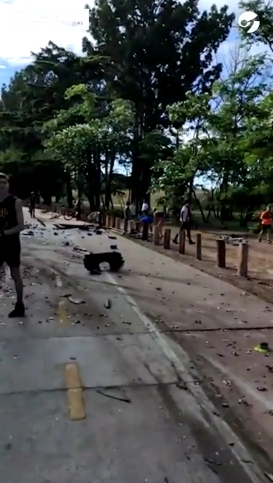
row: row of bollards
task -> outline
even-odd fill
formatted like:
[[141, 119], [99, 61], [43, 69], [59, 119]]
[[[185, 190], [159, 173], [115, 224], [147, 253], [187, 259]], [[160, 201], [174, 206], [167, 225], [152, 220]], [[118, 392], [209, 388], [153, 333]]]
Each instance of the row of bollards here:
[[[244, 277], [248, 277], [248, 265], [249, 245], [246, 243], [241, 243], [238, 248], [238, 256], [237, 275]], [[163, 237], [163, 247], [167, 250], [171, 248], [171, 228], [165, 228], [163, 233], [162, 226], [156, 225], [153, 228], [153, 245], [160, 245]], [[138, 221], [130, 220], [126, 229], [127, 233], [132, 233], [135, 231], [140, 232], [142, 228], [142, 240], [147, 241], [149, 237], [149, 233], [150, 227]], [[217, 266], [222, 269], [226, 268], [226, 243], [224, 239], [216, 239], [217, 257]], [[197, 233], [195, 247], [195, 256], [196, 260], [202, 260], [202, 238], [201, 233]], [[121, 229], [121, 219], [106, 215], [106, 227], [111, 228]], [[184, 255], [185, 253], [186, 237], [186, 233], [183, 229], [179, 234], [179, 241], [178, 250], [179, 254]]]

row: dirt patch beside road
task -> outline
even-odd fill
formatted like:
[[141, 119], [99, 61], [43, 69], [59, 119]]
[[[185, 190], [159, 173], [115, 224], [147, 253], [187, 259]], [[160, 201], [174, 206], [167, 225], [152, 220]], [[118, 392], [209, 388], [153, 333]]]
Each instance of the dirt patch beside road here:
[[[130, 238], [134, 242], [156, 252], [195, 268], [212, 276], [225, 281], [270, 303], [272, 300], [273, 276], [273, 245], [269, 245], [265, 243], [260, 244], [255, 240], [249, 240], [250, 247], [249, 252], [249, 275], [247, 279], [237, 276], [238, 250], [238, 246], [226, 245], [226, 251], [227, 269], [221, 269], [216, 266], [216, 236], [212, 233], [202, 233], [202, 260], [200, 261], [195, 259], [195, 245], [190, 246], [186, 241], [186, 255], [179, 255], [177, 245], [172, 244], [171, 250], [165, 250], [162, 245], [156, 246], [151, 242], [144, 242], [138, 239]], [[193, 239], [194, 239], [197, 232], [193, 232]]]

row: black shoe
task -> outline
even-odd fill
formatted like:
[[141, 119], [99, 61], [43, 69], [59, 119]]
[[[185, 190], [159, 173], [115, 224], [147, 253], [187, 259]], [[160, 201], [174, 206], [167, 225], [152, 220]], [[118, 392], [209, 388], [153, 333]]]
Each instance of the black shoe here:
[[191, 245], [195, 244], [195, 242], [191, 240], [189, 242], [190, 246]]
[[173, 242], [174, 244], [178, 244], [178, 240], [176, 239], [174, 239]]
[[9, 314], [8, 317], [11, 318], [24, 317], [25, 315], [25, 308], [23, 302], [16, 302], [15, 307]]

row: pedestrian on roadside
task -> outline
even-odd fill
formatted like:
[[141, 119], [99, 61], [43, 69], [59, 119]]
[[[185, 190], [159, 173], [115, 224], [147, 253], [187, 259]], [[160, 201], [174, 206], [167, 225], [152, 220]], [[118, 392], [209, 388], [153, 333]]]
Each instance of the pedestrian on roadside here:
[[[142, 226], [143, 233], [147, 234], [148, 237], [148, 232], [152, 233], [152, 227], [154, 219], [153, 214], [150, 210], [146, 210], [148, 211], [144, 212], [140, 219]], [[145, 236], [142, 238], [144, 239], [147, 237]]]
[[128, 200], [124, 209], [124, 236], [128, 231], [128, 226], [129, 220], [133, 219], [132, 218], [132, 213], [130, 207], [130, 201]]
[[82, 214], [82, 203], [80, 198], [79, 198], [76, 204], [76, 218], [79, 222], [81, 220]]
[[149, 205], [145, 199], [143, 199], [143, 201], [141, 211], [142, 215], [148, 214], [149, 209]]
[[163, 236], [162, 230], [164, 225], [164, 212], [159, 210], [156, 207], [154, 210], [154, 226], [159, 226], [160, 228], [160, 230], [159, 235], [161, 239]]
[[36, 198], [35, 193], [32, 191], [30, 195], [29, 202], [29, 210], [31, 218], [35, 218], [35, 212]]
[[10, 194], [9, 189], [9, 179], [7, 175], [3, 173], [0, 173], [0, 267], [5, 263], [9, 266], [11, 276], [15, 284], [17, 299], [14, 310], [9, 313], [9, 318], [22, 317], [25, 315], [25, 309], [23, 301], [23, 284], [20, 271], [20, 257], [21, 251], [20, 236], [20, 232], [24, 230], [24, 220], [21, 200]]
[[272, 220], [272, 214], [269, 206], [267, 206], [265, 210], [262, 212], [260, 217], [261, 223], [262, 228], [259, 235], [258, 240], [260, 242], [262, 241], [262, 237], [265, 233], [268, 242], [271, 243], [270, 236], [271, 232]]
[[181, 224], [179, 232], [178, 232], [173, 240], [173, 243], [178, 244], [178, 240], [179, 234], [182, 230], [186, 231], [189, 242], [189, 244], [195, 244], [195, 243], [191, 238], [192, 213], [189, 202], [187, 201], [182, 207], [180, 213], [180, 222]]

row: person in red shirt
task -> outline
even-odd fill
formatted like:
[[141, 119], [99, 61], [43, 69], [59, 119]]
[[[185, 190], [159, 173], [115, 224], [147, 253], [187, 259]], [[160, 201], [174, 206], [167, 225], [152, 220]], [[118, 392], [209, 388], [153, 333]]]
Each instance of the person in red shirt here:
[[260, 242], [262, 241], [262, 237], [265, 233], [266, 234], [267, 240], [270, 244], [271, 242], [270, 237], [272, 221], [272, 215], [269, 205], [261, 214], [260, 218], [262, 227], [262, 229], [260, 232], [258, 240]]

